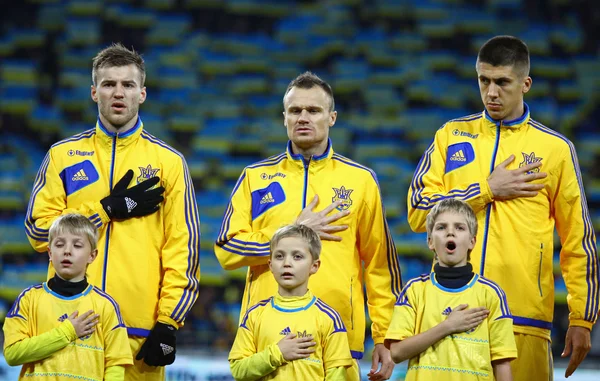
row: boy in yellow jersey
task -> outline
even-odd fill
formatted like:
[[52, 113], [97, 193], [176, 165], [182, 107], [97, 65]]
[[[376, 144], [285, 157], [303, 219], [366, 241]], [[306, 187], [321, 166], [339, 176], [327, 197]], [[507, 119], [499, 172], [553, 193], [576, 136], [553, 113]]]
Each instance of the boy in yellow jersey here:
[[385, 344], [390, 350], [395, 364], [410, 358], [406, 380], [449, 380], [453, 381], [484, 380], [513, 381], [510, 362], [518, 356], [513, 332], [512, 317], [508, 307], [505, 294], [499, 286], [478, 274], [474, 274], [470, 259], [470, 253], [475, 244], [477, 232], [477, 220], [471, 207], [465, 202], [454, 199], [445, 199], [437, 204], [427, 216], [428, 247], [435, 253], [437, 261], [431, 274], [425, 274], [408, 282], [395, 305], [392, 320], [386, 336]]
[[271, 239], [269, 266], [278, 285], [278, 294], [249, 308], [241, 322], [229, 358], [233, 377], [238, 381], [263, 380], [347, 380], [346, 369], [353, 365], [345, 327], [340, 316], [335, 310], [313, 295], [308, 288], [309, 277], [317, 272], [320, 266], [321, 241], [317, 233], [305, 225], [289, 225], [278, 230]]
[[19, 380], [49, 380], [79, 379], [91, 381], [124, 381], [125, 366], [133, 363], [125, 327], [117, 303], [107, 294], [87, 282], [85, 269], [97, 257], [97, 229], [85, 216], [77, 214], [65, 214], [54, 221], [49, 231], [48, 254], [57, 274], [47, 282], [27, 288], [21, 293], [8, 313], [3, 328], [5, 336], [4, 355], [9, 366], [23, 365]]

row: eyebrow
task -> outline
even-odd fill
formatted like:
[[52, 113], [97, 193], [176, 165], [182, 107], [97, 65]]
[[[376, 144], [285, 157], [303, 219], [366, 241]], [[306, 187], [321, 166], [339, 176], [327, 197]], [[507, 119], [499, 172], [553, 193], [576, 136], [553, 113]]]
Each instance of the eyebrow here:
[[513, 80], [509, 77], [502, 76], [500, 77], [495, 78], [491, 78], [482, 74], [481, 73], [478, 77], [481, 79], [485, 79], [492, 80], [495, 82], [502, 81], [511, 81]]

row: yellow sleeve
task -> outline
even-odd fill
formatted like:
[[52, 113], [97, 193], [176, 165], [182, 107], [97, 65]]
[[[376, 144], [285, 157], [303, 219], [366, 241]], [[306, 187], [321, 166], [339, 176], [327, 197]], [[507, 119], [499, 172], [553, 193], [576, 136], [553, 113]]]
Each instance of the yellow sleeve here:
[[200, 250], [200, 228], [199, 215], [192, 180], [185, 159], [180, 155], [165, 177], [164, 182], [165, 190], [163, 207], [163, 217], [166, 241], [162, 249], [162, 259], [163, 277], [158, 309], [158, 321], [176, 327], [182, 327], [187, 314], [198, 297], [200, 270], [199, 254]]
[[509, 309], [505, 293], [499, 286], [489, 280], [479, 278], [484, 282], [490, 286], [486, 299], [487, 307], [490, 312], [487, 318], [488, 322], [491, 361], [506, 359], [513, 359], [517, 358], [517, 350], [514, 337], [512, 317], [511, 313]]
[[419, 333], [415, 331], [416, 327], [416, 299], [412, 288], [413, 284], [420, 278], [410, 280], [403, 290], [395, 304], [390, 324], [385, 337], [385, 346], [389, 349], [391, 341], [401, 341], [409, 337], [411, 337]]
[[122, 365], [133, 365], [133, 360], [131, 350], [125, 324], [123, 322], [118, 304], [110, 297], [106, 299], [111, 303], [105, 303], [102, 314], [103, 326], [106, 331], [104, 336], [105, 358], [105, 367], [121, 368]]
[[61, 215], [71, 213], [78, 213], [87, 217], [99, 230], [101, 236], [105, 226], [110, 220], [99, 200], [108, 195], [98, 195], [98, 199], [83, 203], [76, 208], [67, 208], [67, 198], [60, 175], [60, 171], [55, 167], [52, 148], [45, 157], [38, 171], [31, 194], [25, 219], [25, 231], [28, 239], [34, 249], [39, 252], [47, 251], [49, 229], [54, 220]]
[[465, 182], [460, 184], [444, 184], [444, 178], [448, 145], [446, 131], [451, 126], [445, 125], [436, 132], [434, 140], [425, 152], [417, 166], [408, 191], [407, 201], [408, 221], [412, 230], [416, 232], [426, 232], [426, 217], [432, 207], [441, 200], [452, 197], [469, 203], [476, 213], [483, 209], [488, 203], [492, 202], [492, 194], [486, 178], [474, 183]]
[[369, 170], [373, 179], [366, 184], [366, 197], [365, 202], [359, 212], [357, 225], [358, 233], [359, 253], [365, 267], [364, 277], [366, 288], [369, 315], [372, 321], [372, 336], [375, 344], [383, 343], [392, 313], [394, 304], [402, 289], [401, 273], [395, 246], [386, 220], [380, 192], [375, 173]]
[[277, 343], [273, 343], [262, 351], [257, 353], [257, 349], [254, 337], [254, 314], [249, 314], [248, 318], [239, 327], [233, 345], [228, 358], [233, 377], [237, 381], [248, 381], [257, 380], [267, 375], [286, 363], [280, 350]]
[[122, 366], [112, 366], [105, 368], [104, 381], [124, 381], [125, 368]]
[[331, 368], [327, 368], [325, 371], [325, 381], [346, 381], [347, 379], [347, 371], [345, 367], [341, 366], [339, 367]]
[[324, 334], [325, 339], [323, 343], [324, 348], [323, 353], [323, 365], [326, 371], [353, 366], [352, 365], [352, 359], [348, 341], [347, 331], [343, 324], [340, 316], [336, 313], [336, 317], [340, 323], [337, 329], [332, 320], [328, 318], [327, 325]]
[[253, 230], [252, 223], [252, 197], [248, 174], [246, 168], [238, 180], [232, 192], [229, 204], [227, 206], [219, 234], [214, 248], [217, 259], [225, 270], [231, 270], [247, 266], [262, 265], [267, 264], [269, 253], [269, 243], [276, 230], [285, 224], [284, 221], [272, 225], [259, 230]]
[[579, 326], [591, 329], [597, 319], [599, 310], [599, 267], [595, 233], [585, 198], [583, 183], [575, 149], [571, 142], [567, 141], [569, 150], [563, 154], [562, 166], [558, 174], [557, 187], [554, 191], [553, 198], [553, 209], [558, 234], [561, 241], [560, 264], [564, 280], [568, 291], [567, 300], [570, 312], [569, 316], [570, 326]]
[[11, 366], [20, 365], [41, 360], [48, 357], [67, 346], [69, 343], [77, 338], [75, 330], [71, 322], [68, 320], [63, 321], [59, 326], [47, 332], [33, 337], [29, 327], [31, 317], [29, 315], [30, 294], [28, 294], [29, 288], [21, 293], [7, 314], [5, 320], [3, 327], [4, 335], [4, 355], [7, 363]]

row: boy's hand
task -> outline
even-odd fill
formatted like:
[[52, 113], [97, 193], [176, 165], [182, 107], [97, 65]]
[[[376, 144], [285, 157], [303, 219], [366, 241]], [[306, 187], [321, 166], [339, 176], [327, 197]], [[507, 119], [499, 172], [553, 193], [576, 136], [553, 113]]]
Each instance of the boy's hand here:
[[98, 323], [99, 315], [95, 314], [92, 310], [90, 310], [81, 315], [78, 314], [78, 311], [73, 312], [67, 319], [73, 324], [78, 338], [90, 335], [95, 331], [95, 327]]
[[313, 340], [312, 336], [296, 338], [296, 334], [289, 333], [282, 339], [277, 344], [282, 353], [285, 360], [290, 361], [303, 358], [308, 358], [314, 351], [314, 349], [309, 348], [317, 344]]
[[461, 304], [453, 309], [451, 313], [448, 316], [444, 323], [447, 327], [450, 334], [464, 332], [477, 327], [488, 316], [489, 312], [485, 307], [467, 308], [468, 304]]

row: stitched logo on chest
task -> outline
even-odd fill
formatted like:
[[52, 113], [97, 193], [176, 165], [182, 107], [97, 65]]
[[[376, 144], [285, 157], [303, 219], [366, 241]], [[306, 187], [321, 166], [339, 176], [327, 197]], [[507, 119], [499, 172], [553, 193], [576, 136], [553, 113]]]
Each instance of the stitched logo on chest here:
[[332, 188], [335, 194], [332, 198], [332, 202], [335, 202], [339, 200], [343, 203], [337, 207], [338, 210], [343, 211], [349, 209], [353, 202], [350, 196], [354, 189], [346, 189], [344, 185], [339, 188]]
[[[536, 157], [534, 152], [533, 151], [530, 155], [524, 152], [522, 152], [523, 158], [523, 163], [522, 161], [519, 165], [519, 169], [520, 168], [527, 165], [535, 163], [540, 162], [544, 159], [540, 157]], [[537, 167], [527, 172], [527, 174], [530, 174], [536, 172], [540, 172], [540, 167]]]

